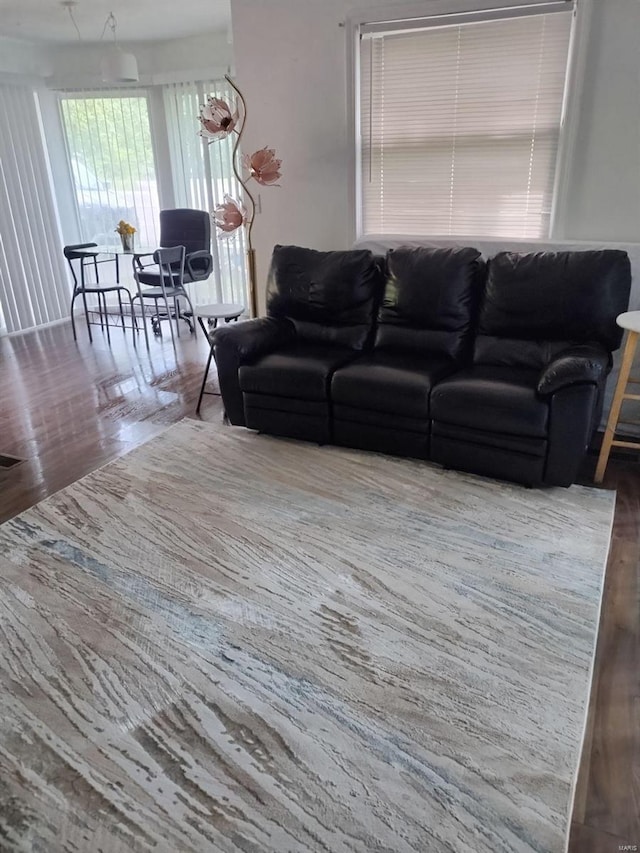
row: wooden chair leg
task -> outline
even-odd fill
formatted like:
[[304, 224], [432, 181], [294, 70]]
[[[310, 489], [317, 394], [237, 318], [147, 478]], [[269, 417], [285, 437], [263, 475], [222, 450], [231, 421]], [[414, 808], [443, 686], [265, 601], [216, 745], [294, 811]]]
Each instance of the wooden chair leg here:
[[639, 335], [635, 332], [629, 331], [623, 354], [620, 370], [605, 431], [594, 478], [596, 484], [602, 483], [614, 439], [627, 385], [635, 354]]

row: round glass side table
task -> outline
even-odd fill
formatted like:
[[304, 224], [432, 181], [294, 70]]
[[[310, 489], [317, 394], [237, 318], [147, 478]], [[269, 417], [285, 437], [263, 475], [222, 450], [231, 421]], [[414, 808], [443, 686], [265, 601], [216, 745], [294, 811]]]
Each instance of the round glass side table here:
[[[196, 410], [199, 414], [204, 394], [219, 396], [219, 392], [207, 391], [205, 389], [209, 371], [214, 352], [214, 348], [209, 335], [217, 326], [219, 320], [224, 320], [224, 322], [237, 321], [245, 310], [244, 305], [227, 303], [198, 306], [194, 307], [194, 314], [210, 344], [210, 349], [202, 382]], [[206, 320], [209, 329], [205, 324]]]

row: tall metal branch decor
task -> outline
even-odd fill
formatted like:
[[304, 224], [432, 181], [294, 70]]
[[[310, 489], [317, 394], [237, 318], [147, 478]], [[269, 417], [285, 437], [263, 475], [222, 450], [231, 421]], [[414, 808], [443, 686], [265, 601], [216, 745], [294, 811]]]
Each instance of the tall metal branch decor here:
[[[252, 231], [256, 213], [256, 201], [248, 186], [248, 182], [252, 179], [262, 186], [274, 186], [281, 176], [280, 170], [281, 160], [276, 158], [275, 150], [266, 147], [242, 158], [242, 164], [238, 163], [238, 153], [247, 118], [247, 110], [244, 95], [229, 76], [224, 77], [237, 95], [237, 103], [228, 103], [224, 100], [213, 96], [209, 97], [206, 104], [201, 106], [199, 119], [201, 126], [200, 135], [210, 143], [227, 138], [232, 134], [236, 135], [232, 157], [234, 173], [244, 192], [244, 199], [237, 199], [225, 194], [223, 202], [212, 211], [212, 219], [221, 235], [230, 235], [243, 225], [246, 229], [247, 261], [247, 276], [251, 317], [257, 316], [256, 274], [255, 253], [252, 243]], [[242, 167], [249, 175], [245, 179], [242, 174]]]

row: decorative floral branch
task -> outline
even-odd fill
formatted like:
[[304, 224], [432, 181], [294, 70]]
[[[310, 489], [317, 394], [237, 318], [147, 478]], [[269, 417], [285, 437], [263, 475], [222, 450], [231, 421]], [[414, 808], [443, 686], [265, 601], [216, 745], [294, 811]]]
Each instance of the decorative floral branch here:
[[228, 234], [232, 233], [245, 223], [247, 219], [246, 214], [246, 210], [242, 204], [228, 195], [224, 195], [224, 202], [216, 207], [212, 214], [213, 221], [217, 228], [222, 232]]
[[239, 117], [237, 109], [233, 112], [229, 106], [224, 100], [213, 97], [209, 97], [206, 105], [201, 106], [201, 113], [199, 119], [201, 123], [201, 128], [200, 135], [210, 141], [226, 138], [235, 128]]
[[212, 213], [213, 222], [222, 233], [228, 235], [234, 232], [244, 224], [247, 229], [247, 242], [249, 254], [253, 252], [252, 241], [252, 230], [256, 212], [256, 202], [248, 186], [248, 181], [252, 179], [262, 186], [274, 186], [281, 176], [280, 167], [282, 162], [276, 158], [275, 150], [266, 147], [244, 157], [243, 164], [249, 175], [247, 179], [243, 178], [238, 167], [238, 151], [247, 119], [246, 103], [243, 94], [228, 75], [224, 77], [237, 95], [240, 107], [217, 97], [209, 97], [206, 105], [201, 106], [199, 119], [201, 126], [200, 135], [210, 143], [229, 137], [232, 133], [236, 134], [232, 157], [232, 162], [234, 173], [249, 202], [248, 208], [240, 201], [225, 194], [223, 202], [216, 207]]

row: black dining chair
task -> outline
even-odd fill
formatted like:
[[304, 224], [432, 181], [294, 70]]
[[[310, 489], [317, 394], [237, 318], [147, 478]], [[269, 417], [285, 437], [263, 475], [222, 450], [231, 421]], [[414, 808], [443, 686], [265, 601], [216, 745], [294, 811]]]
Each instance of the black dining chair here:
[[[105, 261], [98, 261], [98, 253], [81, 252], [77, 250], [96, 248], [98, 243], [71, 244], [64, 247], [63, 252], [70, 268], [74, 284], [73, 292], [71, 300], [70, 311], [74, 340], [77, 340], [74, 312], [74, 304], [78, 296], [82, 296], [86, 322], [90, 342], [93, 342], [91, 327], [92, 323], [89, 316], [90, 309], [87, 302], [87, 294], [97, 294], [98, 304], [99, 325], [107, 331], [107, 338], [110, 345], [109, 316], [106, 297], [108, 293], [117, 293], [120, 319], [124, 332], [125, 322], [122, 297], [124, 292], [129, 303], [133, 327], [138, 326], [133, 310], [133, 303], [132, 296], [128, 288], [118, 283], [101, 283], [99, 275], [99, 265]], [[87, 266], [93, 267], [95, 274], [95, 282], [86, 283], [85, 270]], [[78, 261], [80, 275], [78, 279], [73, 261]]]
[[[144, 300], [151, 299], [155, 301], [155, 311], [151, 318], [154, 333], [161, 336], [161, 320], [168, 319], [173, 343], [176, 344], [171, 319], [175, 319], [177, 333], [180, 337], [180, 318], [188, 324], [190, 331], [195, 332], [195, 326], [190, 321], [194, 316], [192, 303], [184, 286], [185, 260], [185, 246], [167, 247], [159, 248], [153, 254], [153, 263], [158, 267], [158, 272], [148, 272], [146, 267], [134, 267], [134, 275], [139, 289], [133, 300], [140, 299], [145, 337], [148, 347], [149, 341], [145, 319]], [[185, 312], [180, 303], [181, 298], [188, 304], [189, 313]], [[164, 303], [164, 312], [160, 311], [160, 301]]]

